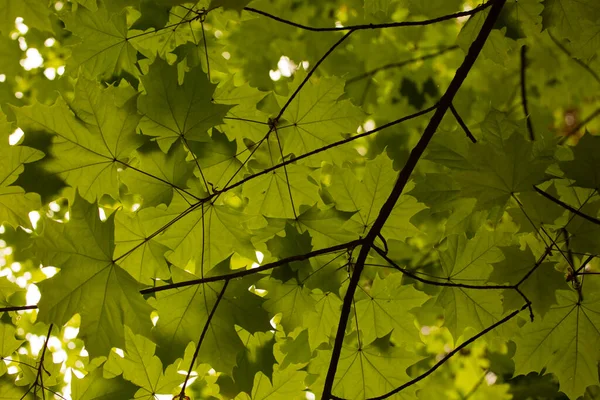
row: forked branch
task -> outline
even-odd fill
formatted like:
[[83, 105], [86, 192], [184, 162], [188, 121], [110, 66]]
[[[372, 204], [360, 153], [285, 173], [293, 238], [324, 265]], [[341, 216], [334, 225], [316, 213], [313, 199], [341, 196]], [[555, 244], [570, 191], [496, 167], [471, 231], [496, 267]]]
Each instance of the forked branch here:
[[[504, 5], [507, 0], [497, 0], [487, 4], [491, 8], [478, 35], [471, 45], [465, 59], [458, 69], [448, 88], [442, 97], [432, 117], [418, 142], [412, 150], [405, 165], [401, 171], [390, 195], [380, 210], [379, 214], [365, 238], [360, 251], [344, 298], [330, 364], [325, 381], [322, 398], [324, 400], [332, 399], [332, 391], [349, 317], [351, 312], [353, 299], [367, 258], [375, 240], [392, 212], [394, 207], [404, 190], [414, 169], [449, 108], [455, 96], [478, 57]], [[394, 392], [384, 396], [384, 398], [403, 389], [406, 384]]]

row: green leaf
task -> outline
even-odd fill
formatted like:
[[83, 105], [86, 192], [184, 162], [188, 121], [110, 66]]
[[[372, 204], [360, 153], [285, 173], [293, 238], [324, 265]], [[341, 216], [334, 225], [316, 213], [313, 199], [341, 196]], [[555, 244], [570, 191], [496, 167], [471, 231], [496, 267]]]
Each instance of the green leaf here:
[[177, 373], [177, 366], [171, 364], [163, 373], [163, 367], [159, 358], [154, 355], [156, 347], [156, 345], [148, 339], [140, 335], [135, 335], [126, 325], [124, 334], [125, 338], [125, 353], [123, 358], [115, 352], [111, 351], [108, 359], [103, 368], [105, 377], [108, 375], [117, 376], [122, 374], [125, 379], [140, 387], [135, 395], [135, 399], [154, 399], [156, 393], [170, 393], [174, 391], [180, 383], [184, 382], [185, 376]]
[[[465, 234], [449, 236], [444, 249], [439, 251], [440, 262], [442, 270], [440, 276], [435, 276], [440, 280], [449, 282], [464, 283], [475, 285], [484, 285], [492, 271], [492, 265], [504, 259], [502, 253], [497, 246], [506, 244], [508, 235], [504, 233], [492, 233], [481, 231], [472, 239], [467, 241]], [[469, 326], [480, 330], [490, 325], [498, 319], [502, 313], [501, 299], [498, 291], [472, 289], [457, 287], [443, 287], [434, 299], [434, 303], [444, 309], [445, 325], [455, 337], [460, 336]]]
[[[362, 122], [364, 115], [360, 109], [352, 104], [349, 99], [340, 99], [344, 92], [342, 80], [333, 77], [309, 80], [302, 90], [291, 102], [281, 117], [285, 120], [277, 130], [277, 134], [282, 146], [284, 156], [292, 155], [298, 156], [353, 135]], [[325, 160], [339, 164], [348, 159], [355, 157], [356, 151], [348, 146], [334, 148], [326, 153]], [[294, 89], [302, 78], [302, 74], [297, 74], [293, 85], [290, 89]], [[309, 166], [320, 166], [321, 163], [309, 158], [307, 162]], [[282, 107], [290, 99], [281, 97], [277, 100]]]
[[224, 205], [212, 205], [208, 203], [193, 207], [182, 196], [176, 196], [167, 210], [159, 209], [153, 209], [145, 215], [146, 231], [151, 232], [158, 230], [167, 223], [176, 219], [172, 229], [167, 230], [156, 240], [170, 249], [166, 257], [169, 262], [183, 269], [189, 268], [201, 276], [201, 271], [207, 272], [234, 252], [251, 259], [256, 259], [255, 251], [251, 241], [251, 232], [246, 226], [251, 217], [231, 207]]
[[414, 323], [410, 310], [421, 306], [429, 298], [425, 294], [416, 290], [411, 286], [401, 284], [403, 274], [391, 274], [385, 279], [375, 278], [367, 297], [355, 303], [357, 323], [360, 330], [360, 338], [365, 343], [371, 343], [376, 339], [389, 335], [397, 343], [405, 343], [419, 340], [419, 333]]
[[306, 372], [294, 369], [293, 367], [289, 367], [282, 370], [278, 368], [274, 370], [272, 381], [260, 371], [254, 376], [254, 382], [251, 397], [244, 393], [234, 398], [237, 400], [284, 400], [297, 397], [305, 388], [304, 379], [306, 376]]
[[[237, 364], [234, 368], [232, 376], [237, 390], [236, 394], [242, 391], [248, 393], [252, 392], [254, 376], [260, 372], [268, 377], [272, 377], [274, 364], [276, 364], [276, 360], [273, 353], [273, 347], [276, 342], [274, 334], [270, 332], [258, 332], [253, 335], [244, 330], [240, 329], [238, 335], [244, 344], [245, 350], [243, 353], [238, 355]], [[224, 391], [223, 384], [219, 382], [222, 392]]]
[[[531, 271], [534, 271], [520, 287], [520, 291], [531, 301], [534, 313], [542, 318], [557, 301], [555, 294], [557, 290], [564, 290], [568, 288], [565, 282], [564, 275], [556, 270], [553, 262], [543, 262], [538, 265], [530, 247], [523, 251], [516, 247], [506, 247], [502, 249], [505, 259], [495, 264], [489, 280], [501, 284], [506, 283], [512, 285], [516, 284]], [[503, 294], [505, 311], [517, 309], [523, 304], [524, 300], [515, 290], [505, 290]]]
[[253, 0], [211, 0], [209, 8], [210, 9], [218, 7], [222, 7], [227, 10], [228, 9], [233, 9], [241, 13], [242, 9]]
[[10, 126], [3, 116], [0, 120], [0, 151], [2, 155], [0, 159], [0, 223], [6, 222], [10, 224], [14, 227], [21, 225], [26, 226], [30, 225], [28, 213], [40, 207], [40, 200], [38, 195], [34, 193], [26, 193], [21, 187], [12, 185], [24, 170], [25, 164], [34, 162], [43, 158], [44, 154], [39, 151], [29, 147], [18, 145], [13, 146], [9, 145], [9, 130]]
[[[266, 312], [261, 311], [262, 299], [248, 291], [248, 287], [257, 279], [251, 277], [230, 283], [216, 313], [210, 322], [199, 358], [200, 362], [206, 362], [218, 370], [230, 375], [237, 362], [238, 354], [244, 351], [244, 346], [234, 327], [234, 323], [252, 333], [257, 331], [270, 329]], [[211, 311], [224, 284], [218, 282], [185, 287], [176, 291], [158, 292], [153, 303], [157, 310], [159, 317], [155, 332], [159, 345], [159, 354], [162, 359], [169, 363], [182, 354], [189, 342], [198, 340], [198, 329], [205, 326]], [[186, 272], [173, 269], [173, 281], [178, 282], [198, 278]]]
[[4, 375], [7, 371], [7, 368], [4, 362], [4, 358], [9, 358], [10, 360], [12, 354], [20, 347], [24, 340], [19, 340], [15, 339], [15, 329], [12, 325], [0, 323], [0, 361], [2, 361], [0, 365], [0, 376]]
[[16, 284], [11, 282], [5, 277], [0, 277], [0, 305], [4, 306], [8, 306], [15, 305], [10, 301], [11, 297], [17, 293], [22, 293], [26, 291], [20, 287]]
[[70, 106], [60, 97], [52, 107], [36, 103], [30, 106], [16, 109], [18, 123], [26, 133], [30, 131], [42, 131], [53, 138], [48, 157], [42, 161], [44, 169], [59, 176], [72, 186], [78, 188], [85, 200], [94, 201], [106, 193], [115, 199], [119, 198], [118, 171], [126, 165], [131, 152], [142, 144], [142, 137], [135, 134], [135, 128], [140, 118], [135, 109], [135, 98], [127, 86], [102, 89], [95, 82], [80, 78], [75, 89], [75, 97]]
[[600, 6], [593, 0], [584, 0], [580, 1], [568, 0], [542, 0], [544, 7], [542, 13], [543, 25], [544, 29], [553, 29], [562, 37], [573, 39], [577, 39], [582, 31], [582, 24], [587, 20], [595, 23], [600, 17]]
[[35, 239], [35, 251], [37, 256], [44, 265], [51, 265], [62, 269], [56, 276], [39, 284], [42, 297], [39, 303], [39, 320], [49, 323], [64, 324], [77, 312], [81, 315], [80, 335], [86, 342], [86, 346], [91, 355], [106, 355], [112, 346], [123, 347], [125, 340], [122, 328], [125, 324], [136, 332], [149, 336], [151, 327], [150, 318], [151, 308], [138, 292], [139, 288], [138, 282], [114, 261], [114, 219], [111, 215], [106, 222], [100, 222], [97, 205], [87, 202], [76, 194], [75, 200], [70, 209], [70, 219], [67, 224], [48, 220], [44, 228], [44, 235]]
[[520, 337], [516, 339], [517, 349], [515, 356], [516, 373], [523, 373], [540, 370], [544, 368], [558, 378], [560, 385], [560, 390], [573, 399], [584, 394], [586, 387], [598, 384], [597, 362], [599, 355], [600, 336], [599, 332], [600, 318], [599, 299], [597, 293], [597, 284], [591, 279], [586, 279], [583, 288], [583, 301], [580, 300], [576, 291], [572, 290], [557, 292], [558, 304], [550, 308], [549, 312], [541, 319], [537, 319], [532, 323], [528, 323], [523, 329]]
[[167, 151], [175, 141], [180, 140], [209, 141], [208, 130], [216, 125], [220, 124], [230, 107], [225, 105], [213, 104], [212, 97], [216, 85], [212, 85], [198, 66], [185, 74], [183, 85], [179, 84], [177, 68], [158, 58], [150, 67], [149, 72], [141, 77], [147, 95], [139, 97], [138, 105], [140, 111], [144, 116], [140, 123], [140, 128], [145, 135], [158, 137], [158, 143], [163, 151]]
[[136, 390], [135, 386], [120, 378], [107, 379], [103, 377], [103, 369], [98, 367], [81, 379], [73, 379], [71, 382], [71, 395], [74, 400], [108, 400], [114, 398], [132, 398]]
[[105, 7], [101, 6], [95, 12], [84, 7], [78, 7], [75, 12], [67, 13], [64, 18], [67, 29], [80, 38], [80, 42], [73, 47], [72, 56], [69, 60], [69, 67], [76, 71], [80, 68], [87, 77], [97, 79], [108, 79], [126, 72], [135, 76], [139, 74], [135, 65], [137, 61], [137, 52], [128, 39], [128, 33], [125, 13], [111, 15]]
[[519, 134], [514, 133], [505, 140], [501, 139], [502, 143], [499, 147], [489, 144], [472, 144], [469, 156], [469, 160], [474, 170], [459, 172], [457, 178], [464, 196], [477, 198], [477, 210], [486, 209], [491, 210], [490, 214], [500, 215], [508, 201], [514, 193], [528, 192], [533, 190], [533, 186], [542, 182], [546, 179], [544, 172], [549, 165], [548, 161], [534, 158], [532, 151], [533, 145], [527, 141]]
[[147, 240], [153, 233], [144, 225], [142, 216], [146, 214], [145, 209], [136, 214], [131, 214], [117, 213], [115, 217], [115, 249], [114, 254], [118, 257], [125, 256], [120, 262], [120, 266], [138, 281], [143, 283], [150, 284], [156, 279], [168, 279], [170, 275], [165, 255], [169, 248], [160, 243], [154, 238]]
[[163, 153], [155, 142], [150, 142], [136, 150], [139, 164], [129, 163], [130, 168], [124, 170], [120, 175], [122, 182], [126, 184], [130, 192], [142, 195], [144, 207], [155, 206], [162, 204], [170, 205], [174, 192], [186, 188], [187, 179], [191, 178], [194, 165], [186, 160], [187, 154], [182, 144], [178, 144], [171, 147], [167, 154]]
[[15, 19], [19, 17], [24, 18], [23, 22], [28, 26], [43, 31], [52, 32], [52, 26], [50, 20], [50, 12], [45, 1], [41, 0], [0, 0], [0, 32], [7, 36], [10, 31], [14, 29]]
[[[345, 398], [368, 398], [381, 395], [396, 388], [410, 379], [406, 372], [407, 368], [418, 360], [416, 356], [400, 347], [393, 346], [388, 342], [390, 337], [386, 336], [366, 345], [354, 340], [342, 349], [339, 368], [333, 387], [333, 394]], [[413, 398], [409, 393], [402, 393], [399, 398], [404, 399]]]
[[337, 295], [329, 293], [320, 293], [314, 290], [311, 295], [315, 303], [314, 309], [304, 316], [304, 321], [308, 326], [309, 343], [311, 350], [314, 350], [323, 343], [329, 343], [331, 338], [335, 337], [335, 332], [339, 318], [342, 301]]
[[[353, 217], [349, 229], [361, 235], [368, 231], [378, 216], [378, 212], [385, 202], [396, 179], [397, 174], [392, 167], [392, 161], [384, 154], [366, 164], [363, 177], [360, 181], [349, 169], [335, 168], [331, 185], [327, 189], [328, 193], [334, 200], [337, 209], [344, 211], [357, 211]], [[418, 202], [411, 196], [403, 194], [396, 204], [386, 224], [382, 230], [382, 234], [389, 239], [403, 240], [410, 236], [414, 236], [420, 232], [414, 225], [409, 222], [411, 217], [426, 207]]]
[[[310, 175], [311, 170], [304, 166], [291, 164], [260, 176], [244, 185], [242, 193], [247, 197], [249, 202], [245, 212], [252, 214], [260, 214], [267, 217], [280, 218], [293, 218], [300, 213], [301, 205], [312, 206], [319, 201], [318, 188], [315, 182], [311, 180]], [[256, 151], [255, 158], [248, 163], [251, 172], [255, 172], [272, 167], [282, 162], [280, 150], [278, 144], [274, 141], [269, 140], [262, 149]], [[263, 148], [268, 146], [268, 152]]]
[[[522, 206], [508, 209], [508, 212], [514, 221], [520, 225], [520, 232], [535, 232], [542, 226], [554, 225], [556, 221], [564, 212], [563, 208], [534, 192], [524, 192], [517, 196]], [[552, 183], [545, 191], [553, 197], [558, 198], [557, 190]]]
[[380, 11], [387, 14], [391, 4], [393, 3], [393, 0], [364, 0], [364, 6], [365, 14], [375, 14]]
[[314, 308], [316, 303], [315, 299], [311, 296], [311, 291], [307, 288], [291, 280], [284, 282], [270, 278], [266, 278], [259, 282], [259, 288], [267, 290], [266, 300], [263, 306], [269, 312], [272, 317], [281, 312], [280, 323], [285, 332], [291, 332], [298, 327], [302, 327], [305, 316]]
[[600, 188], [600, 157], [598, 152], [600, 151], [600, 137], [586, 134], [573, 149], [573, 160], [559, 162], [560, 167], [565, 173], [565, 177], [574, 180], [574, 185], [585, 188], [596, 189]]

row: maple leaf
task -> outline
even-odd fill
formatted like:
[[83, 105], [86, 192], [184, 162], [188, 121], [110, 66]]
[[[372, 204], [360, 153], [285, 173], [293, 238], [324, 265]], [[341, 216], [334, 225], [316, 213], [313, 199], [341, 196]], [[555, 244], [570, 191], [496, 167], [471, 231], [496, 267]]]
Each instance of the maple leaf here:
[[491, 0], [469, 8], [457, 0], [271, 1], [227, 0], [74, 0], [70, 1], [0, 0], [0, 362], [0, 398], [8, 400], [70, 396], [74, 399], [226, 398], [240, 400], [431, 398], [503, 399], [522, 396], [584, 396], [598, 384], [599, 338], [596, 276], [600, 273], [598, 98], [598, 4], [593, 0]]

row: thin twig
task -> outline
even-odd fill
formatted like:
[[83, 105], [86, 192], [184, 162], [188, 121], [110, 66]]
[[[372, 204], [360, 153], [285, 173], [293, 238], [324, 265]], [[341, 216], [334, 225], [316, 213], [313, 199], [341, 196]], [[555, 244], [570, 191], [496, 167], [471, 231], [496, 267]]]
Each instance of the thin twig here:
[[360, 239], [346, 243], [302, 254], [289, 257], [251, 269], [238, 271], [230, 274], [208, 277], [186, 281], [155, 287], [144, 289], [139, 292], [142, 294], [148, 294], [178, 288], [212, 282], [234, 279], [276, 268], [294, 261], [302, 261], [317, 256], [351, 248], [362, 243]]
[[534, 190], [535, 190], [540, 194], [551, 201], [582, 218], [587, 220], [595, 224], [600, 225], [600, 220], [592, 216], [586, 214], [580, 211], [565, 203], [544, 191], [533, 185]]
[[[422, 380], [434, 372], [457, 353], [467, 346], [497, 327], [507, 322], [513, 318], [529, 306], [526, 304], [519, 309], [514, 311], [508, 315], [462, 343], [444, 357], [425, 372], [417, 377], [393, 390], [383, 395], [367, 399], [368, 400], [383, 400]], [[339, 397], [331, 397], [335, 399], [341, 400]]]
[[199, 354], [200, 349], [209, 326], [214, 315], [220, 302], [223, 297], [228, 285], [229, 281], [230, 280], [226, 280], [223, 285], [222, 289], [218, 295], [201, 333], [200, 337], [191, 361], [190, 366], [185, 379], [183, 383], [181, 391], [179, 396], [181, 400], [185, 398], [185, 390], [189, 379], [194, 368], [194, 365]]
[[37, 305], [28, 305], [26, 306], [13, 306], [0, 308], [0, 312], [18, 311], [27, 310], [32, 310], [37, 309]]
[[377, 24], [364, 24], [341, 27], [314, 27], [301, 24], [287, 20], [264, 11], [249, 7], [244, 7], [244, 10], [247, 11], [258, 14], [279, 22], [308, 31], [318, 32], [339, 31], [350, 31], [374, 29], [390, 28], [408, 26], [423, 26], [437, 23], [462, 17], [473, 15], [493, 5], [497, 0], [491, 0], [471, 10], [459, 12], [442, 16], [436, 18], [418, 21], [410, 21], [396, 22]]
[[515, 285], [474, 285], [451, 282], [452, 281], [436, 281], [423, 278], [400, 266], [388, 257], [385, 251], [374, 245], [371, 247], [394, 268], [417, 281], [435, 286], [446, 287], [454, 287], [478, 290], [485, 290], [514, 289]]
[[389, 69], [395, 68], [399, 68], [422, 61], [437, 57], [451, 51], [458, 49], [460, 47], [457, 45], [452, 45], [454, 46], [447, 47], [440, 50], [439, 51], [410, 59], [404, 61], [387, 64], [376, 68], [354, 77], [347, 80], [346, 83], [347, 85], [358, 81], [363, 79], [374, 75], [378, 72]]
[[456, 120], [463, 130], [468, 138], [470, 139], [472, 143], [477, 143], [476, 139], [462, 119], [453, 105], [454, 104], [450, 104], [450, 109], [452, 113]]
[[527, 46], [523, 45], [521, 48], [520, 57], [520, 74], [521, 78], [520, 82], [521, 84], [521, 97], [522, 105], [531, 142], [535, 140], [535, 137], [528, 107], [526, 87], [526, 58]]
[[573, 57], [569, 50], [566, 49], [552, 34], [549, 29], [547, 30], [548, 34], [551, 39], [559, 49], [563, 52], [572, 60], [583, 68], [589, 73], [590, 73], [597, 82], [600, 83], [600, 76], [589, 66], [578, 59]]

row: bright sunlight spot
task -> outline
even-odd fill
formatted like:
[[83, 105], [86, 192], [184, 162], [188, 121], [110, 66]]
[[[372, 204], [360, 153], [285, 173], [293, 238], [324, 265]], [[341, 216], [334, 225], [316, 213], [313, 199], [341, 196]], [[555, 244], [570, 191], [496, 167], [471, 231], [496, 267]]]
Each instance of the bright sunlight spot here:
[[36, 211], [31, 211], [28, 215], [31, 223], [34, 229], [37, 227], [37, 224], [41, 217], [40, 218], [40, 213]]
[[28, 26], [23, 23], [23, 18], [21, 17], [17, 17], [15, 20], [15, 26], [18, 31], [22, 34], [26, 34], [27, 33], [29, 29]]
[[53, 212], [57, 212], [60, 211], [61, 208], [59, 204], [54, 201], [53, 201], [49, 203], [49, 207]]
[[3, 82], [7, 81], [6, 80], [6, 75], [4, 74], [0, 74], [0, 83]]
[[21, 139], [24, 135], [24, 131], [20, 128], [18, 128], [10, 135], [9, 136], [9, 144], [12, 146], [16, 145]]
[[55, 44], [56, 40], [53, 38], [49, 38], [44, 41], [44, 46], [47, 47], [51, 47]]
[[43, 58], [40, 53], [36, 48], [28, 48], [26, 52], [26, 58], [21, 60], [20, 63], [26, 71], [40, 67], [43, 63]]
[[68, 326], [64, 328], [63, 337], [66, 340], [70, 340], [74, 339], [78, 336], [79, 330], [79, 328]]
[[44, 75], [50, 80], [54, 80], [56, 76], [56, 69], [54, 68], [46, 68], [44, 71]]
[[485, 376], [485, 379], [488, 386], [493, 385], [496, 381], [497, 379], [497, 375], [492, 372], [488, 372]]
[[122, 358], [124, 358], [124, 351], [122, 349], [118, 348], [113, 348], [113, 350], [116, 354]]

